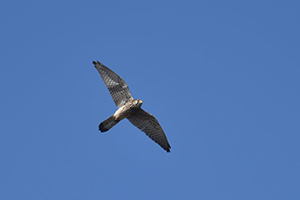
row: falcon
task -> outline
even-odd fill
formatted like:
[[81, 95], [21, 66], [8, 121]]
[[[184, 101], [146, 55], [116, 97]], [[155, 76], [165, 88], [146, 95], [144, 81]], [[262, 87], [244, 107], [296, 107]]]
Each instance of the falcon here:
[[143, 101], [139, 99], [134, 99], [131, 94], [128, 86], [123, 79], [110, 69], [98, 61], [93, 61], [94, 66], [95, 66], [108, 89], [112, 98], [114, 102], [118, 108], [114, 114], [104, 121], [100, 123], [99, 128], [100, 132], [106, 132], [122, 120], [126, 118], [135, 126], [141, 130], [149, 136], [152, 140], [158, 144], [165, 150], [169, 153], [171, 148], [164, 132], [162, 128], [156, 118], [151, 114], [145, 111], [141, 108]]

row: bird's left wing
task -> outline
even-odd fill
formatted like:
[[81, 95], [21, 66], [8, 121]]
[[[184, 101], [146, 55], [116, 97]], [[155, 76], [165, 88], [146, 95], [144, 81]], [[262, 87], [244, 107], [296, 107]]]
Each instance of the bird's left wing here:
[[144, 132], [154, 141], [158, 144], [165, 150], [170, 153], [170, 146], [163, 130], [159, 123], [153, 115], [147, 112], [142, 109], [138, 109], [128, 117], [127, 118], [133, 125], [137, 127]]

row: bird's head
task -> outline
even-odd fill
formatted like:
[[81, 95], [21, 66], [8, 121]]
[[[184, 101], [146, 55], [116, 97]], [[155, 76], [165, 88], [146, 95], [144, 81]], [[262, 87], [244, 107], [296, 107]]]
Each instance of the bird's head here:
[[135, 99], [133, 102], [133, 106], [136, 108], [140, 108], [143, 102], [143, 101], [139, 99]]

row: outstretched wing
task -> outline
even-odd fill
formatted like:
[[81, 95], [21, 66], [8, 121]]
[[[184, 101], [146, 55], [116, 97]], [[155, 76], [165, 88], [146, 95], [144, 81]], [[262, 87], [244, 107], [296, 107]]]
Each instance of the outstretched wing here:
[[148, 113], [142, 109], [139, 109], [134, 112], [127, 118], [133, 125], [137, 127], [144, 132], [154, 141], [158, 144], [165, 150], [170, 153], [170, 148], [171, 148], [166, 137], [162, 128], [159, 123], [156, 119], [152, 114]]
[[113, 100], [118, 107], [120, 107], [126, 104], [129, 100], [133, 99], [130, 93], [128, 85], [126, 84], [124, 80], [111, 70], [107, 67], [98, 61], [97, 62], [93, 61], [93, 64], [100, 74], [110, 93]]

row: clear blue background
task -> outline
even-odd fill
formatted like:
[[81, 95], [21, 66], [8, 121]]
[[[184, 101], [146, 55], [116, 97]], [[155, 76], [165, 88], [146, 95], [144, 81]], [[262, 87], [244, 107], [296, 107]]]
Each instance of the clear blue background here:
[[[191, 199], [265, 200], [300, 199], [300, 124], [300, 78], [300, 1], [98, 1], [17, 1], [0, 1], [1, 38], [0, 51], [1, 63], [0, 82], [1, 86], [0, 113], [0, 199], [6, 200], [91, 199], [126, 199], [139, 200], [170, 199], [174, 200]], [[98, 124], [115, 112], [116, 108], [102, 80], [92, 64], [92, 60], [99, 60], [115, 71], [127, 82], [134, 97], [144, 100], [143, 108], [156, 116], [166, 133], [172, 148], [168, 154], [138, 129], [125, 120], [105, 134], [98, 132]]]

